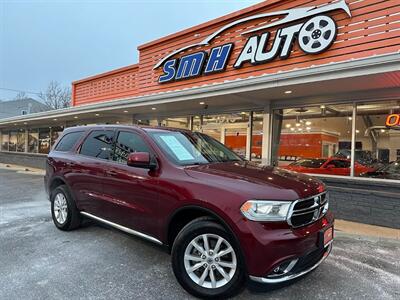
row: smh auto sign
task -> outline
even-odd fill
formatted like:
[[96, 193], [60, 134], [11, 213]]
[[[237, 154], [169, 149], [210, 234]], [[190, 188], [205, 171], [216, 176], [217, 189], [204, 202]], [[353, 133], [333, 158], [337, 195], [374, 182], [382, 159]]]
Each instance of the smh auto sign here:
[[[321, 6], [305, 7], [261, 14], [256, 15], [237, 20], [221, 28], [198, 43], [186, 46], [175, 51], [166, 56], [155, 65], [154, 69], [162, 67], [163, 73], [159, 78], [159, 83], [165, 83], [178, 80], [188, 79], [202, 75], [207, 75], [224, 71], [234, 47], [234, 43], [229, 43], [212, 48], [209, 52], [201, 51], [186, 55], [178, 59], [173, 57], [184, 51], [201, 46], [207, 46], [224, 31], [234, 26], [256, 19], [282, 17], [277, 20], [241, 33], [243, 35], [250, 35], [247, 40], [242, 50], [234, 63], [233, 68], [240, 69], [245, 62], [254, 65], [266, 63], [276, 58], [285, 59], [290, 56], [294, 43], [298, 43], [301, 50], [307, 54], [318, 54], [328, 49], [336, 39], [337, 26], [334, 20], [324, 13], [342, 9], [351, 18], [351, 12], [345, 0], [332, 3]], [[271, 34], [268, 30], [275, 26], [279, 27], [269, 50], [266, 51]], [[251, 35], [257, 31], [259, 34]]]

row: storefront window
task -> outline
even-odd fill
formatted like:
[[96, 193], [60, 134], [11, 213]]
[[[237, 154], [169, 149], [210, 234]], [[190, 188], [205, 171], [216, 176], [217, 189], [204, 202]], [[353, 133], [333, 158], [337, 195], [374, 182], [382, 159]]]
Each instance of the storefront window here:
[[10, 131], [9, 146], [9, 151], [15, 152], [17, 148], [17, 133], [19, 132], [15, 131]]
[[9, 149], [9, 132], [7, 131], [3, 131], [2, 133], [2, 137], [1, 150], [4, 151], [8, 151]]
[[241, 156], [246, 158], [246, 147], [248, 131], [249, 119], [249, 112], [237, 112], [239, 113], [225, 114], [211, 115], [207, 115], [203, 116], [202, 132], [214, 138], [224, 144], [229, 148]]
[[349, 156], [343, 154], [351, 150], [351, 134], [353, 105], [319, 105], [321, 106], [301, 107], [278, 110], [274, 111], [273, 130], [273, 159], [275, 165], [291, 170], [304, 173], [348, 176], [352, 173], [350, 172], [351, 160]]
[[17, 152], [25, 152], [25, 131], [24, 129], [20, 129], [17, 133], [17, 144], [16, 149], [17, 147]]
[[28, 132], [28, 152], [33, 153], [38, 153], [39, 138], [39, 134], [38, 129], [30, 129]]
[[396, 127], [386, 128], [386, 120], [388, 115], [400, 113], [400, 103], [395, 101], [368, 103], [357, 105], [356, 132], [356, 138], [355, 161], [356, 161], [355, 172], [355, 176], [365, 177], [387, 179], [393, 179], [400, 180], [400, 131], [395, 129]]
[[51, 146], [53, 146], [55, 142], [56, 142], [58, 138], [62, 133], [64, 129], [63, 127], [52, 127], [51, 130]]
[[253, 112], [253, 122], [252, 133], [251, 154], [251, 160], [254, 161], [261, 161], [262, 155], [262, 151], [263, 129], [263, 112]]
[[46, 154], [48, 154], [50, 149], [50, 129], [48, 128], [41, 128], [40, 127], [38, 137], [39, 135], [39, 153]]
[[173, 118], [164, 118], [161, 123], [163, 127], [164, 126], [169, 127], [186, 129], [190, 129], [190, 117], [175, 117]]

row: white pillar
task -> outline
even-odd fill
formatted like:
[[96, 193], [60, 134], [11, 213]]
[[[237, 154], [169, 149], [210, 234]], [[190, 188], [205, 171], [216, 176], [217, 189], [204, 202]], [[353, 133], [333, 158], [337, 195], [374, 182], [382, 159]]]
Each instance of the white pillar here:
[[250, 112], [249, 115], [249, 119], [247, 127], [246, 142], [246, 158], [247, 160], [251, 160], [252, 137], [253, 121], [253, 112]]
[[28, 141], [29, 137], [29, 134], [28, 129], [25, 129], [25, 151], [23, 152], [28, 152], [28, 148], [29, 140]]
[[350, 176], [353, 177], [354, 177], [355, 156], [356, 138], [356, 123], [357, 107], [355, 102], [353, 105], [352, 125], [352, 131], [351, 150], [351, 165]]
[[272, 123], [270, 110], [269, 106], [264, 108], [263, 117], [263, 126], [262, 147], [262, 164], [265, 165], [270, 165], [271, 163], [271, 152], [272, 132], [272, 128], [271, 123]]
[[225, 142], [226, 128], [223, 126], [221, 126], [220, 141], [222, 144], [225, 144]]

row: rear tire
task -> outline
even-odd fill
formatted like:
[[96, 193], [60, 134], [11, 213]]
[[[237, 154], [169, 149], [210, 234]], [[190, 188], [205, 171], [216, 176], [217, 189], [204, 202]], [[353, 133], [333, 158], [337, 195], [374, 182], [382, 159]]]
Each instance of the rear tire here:
[[60, 185], [52, 191], [50, 197], [52, 218], [55, 225], [58, 229], [65, 231], [69, 231], [75, 229], [79, 227], [81, 223], [81, 216], [76, 206], [75, 202], [70, 193], [66, 185]]
[[199, 218], [187, 224], [179, 233], [174, 242], [172, 250], [172, 265], [174, 273], [178, 281], [186, 291], [195, 296], [201, 298], [226, 298], [231, 297], [238, 293], [243, 286], [245, 275], [242, 259], [239, 248], [234, 238], [220, 225], [214, 221], [207, 218]]

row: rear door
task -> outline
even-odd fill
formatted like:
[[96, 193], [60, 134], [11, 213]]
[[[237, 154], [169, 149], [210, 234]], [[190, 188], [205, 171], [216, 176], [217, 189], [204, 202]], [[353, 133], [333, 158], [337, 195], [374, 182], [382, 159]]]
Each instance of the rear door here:
[[108, 204], [107, 219], [115, 223], [152, 235], [157, 235], [157, 230], [158, 222], [154, 217], [155, 213], [158, 209], [158, 181], [159, 171], [133, 167], [127, 165], [127, 158], [130, 152], [147, 152], [154, 156], [154, 152], [139, 132], [125, 130], [121, 130], [116, 133], [114, 153], [112, 160], [106, 163], [104, 185], [104, 196]]

